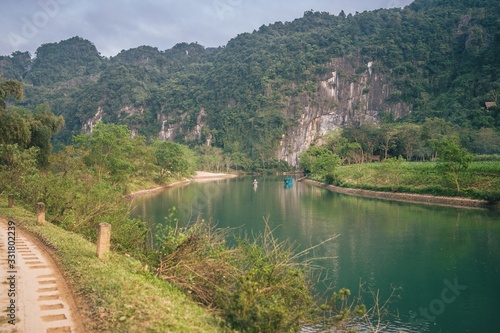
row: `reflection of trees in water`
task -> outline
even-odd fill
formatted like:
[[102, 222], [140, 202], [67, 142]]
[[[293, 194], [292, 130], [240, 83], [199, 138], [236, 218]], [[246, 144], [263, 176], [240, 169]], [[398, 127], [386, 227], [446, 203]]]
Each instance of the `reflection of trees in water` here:
[[[318, 287], [322, 283], [357, 290], [360, 279], [372, 288], [381, 290], [381, 300], [390, 290], [390, 286], [403, 287], [403, 298], [394, 305], [400, 311], [402, 323], [407, 321], [410, 312], [428, 304], [442, 289], [442, 280], [458, 277], [459, 281], [481, 289], [456, 301], [453, 307], [465, 307], [474, 308], [474, 304], [480, 304], [484, 308], [494, 307], [495, 301], [484, 292], [484, 288], [494, 288], [494, 280], [500, 278], [500, 274], [495, 266], [499, 259], [500, 247], [500, 226], [494, 212], [405, 203], [337, 194], [309, 184], [297, 183], [290, 190], [283, 187], [283, 177], [260, 177], [257, 193], [252, 190], [253, 176], [217, 182], [188, 185], [170, 189], [156, 196], [135, 199], [133, 203], [139, 205], [138, 214], [150, 219], [153, 211], [156, 221], [162, 222], [171, 205], [175, 205], [183, 215], [181, 220], [201, 218], [215, 222], [219, 227], [235, 227], [235, 233], [259, 233], [264, 229], [263, 217], [269, 216], [270, 227], [275, 229], [275, 236], [281, 240], [288, 239], [296, 244], [301, 251], [339, 233], [339, 237], [311, 251], [310, 257], [330, 257], [315, 263], [324, 268], [324, 281], [318, 280]], [[443, 316], [455, 316], [451, 306]]]

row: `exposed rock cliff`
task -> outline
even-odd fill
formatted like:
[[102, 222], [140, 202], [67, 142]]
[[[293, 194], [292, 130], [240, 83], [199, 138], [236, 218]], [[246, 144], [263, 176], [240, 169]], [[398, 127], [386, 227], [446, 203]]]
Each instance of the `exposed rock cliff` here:
[[99, 107], [94, 116], [86, 121], [83, 125], [82, 128], [82, 132], [88, 134], [92, 133], [95, 126], [102, 120], [103, 116], [103, 108]]
[[377, 71], [376, 64], [370, 61], [364, 63], [357, 59], [336, 58], [329, 65], [332, 70], [331, 75], [318, 82], [318, 93], [312, 97], [303, 95], [301, 100], [306, 103], [301, 103], [302, 111], [298, 119], [298, 124], [284, 134], [280, 143], [278, 158], [286, 161], [292, 165], [298, 165], [298, 155], [304, 151], [320, 137], [329, 131], [339, 128], [371, 122], [377, 123], [382, 112], [391, 114], [397, 119], [411, 113], [411, 105], [399, 103], [392, 104], [387, 101], [391, 95], [398, 92], [385, 75]]
[[202, 131], [206, 124], [205, 118], [207, 114], [203, 107], [196, 118], [196, 124], [193, 128], [189, 128], [190, 116], [187, 112], [180, 115], [180, 122], [170, 123], [167, 116], [161, 115], [158, 116], [158, 121], [161, 126], [158, 134], [158, 138], [165, 141], [168, 140], [174, 140], [177, 135], [181, 135], [184, 141], [189, 142], [195, 142], [198, 144], [202, 143], [203, 138]]

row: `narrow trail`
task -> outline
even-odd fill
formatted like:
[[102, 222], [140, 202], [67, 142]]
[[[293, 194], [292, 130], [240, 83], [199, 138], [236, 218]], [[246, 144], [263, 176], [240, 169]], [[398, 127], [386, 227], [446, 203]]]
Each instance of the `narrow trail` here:
[[38, 239], [24, 232], [4, 219], [0, 219], [0, 276], [1, 280], [0, 287], [0, 332], [19, 333], [53, 333], [82, 332], [82, 323], [77, 319], [76, 310], [76, 304], [64, 278], [46, 248]]

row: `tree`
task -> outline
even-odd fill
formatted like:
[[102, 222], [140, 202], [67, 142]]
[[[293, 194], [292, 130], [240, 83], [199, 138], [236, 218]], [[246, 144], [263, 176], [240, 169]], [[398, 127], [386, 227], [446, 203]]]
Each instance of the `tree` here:
[[0, 82], [0, 144], [17, 144], [21, 147], [27, 148], [31, 135], [28, 120], [17, 112], [10, 112], [6, 110], [6, 99], [13, 98], [19, 100], [23, 99], [24, 93], [23, 88], [21, 83], [15, 80], [9, 80]]
[[443, 137], [443, 139], [435, 143], [435, 148], [440, 157], [440, 161], [438, 167], [446, 173], [446, 174], [451, 176], [456, 186], [457, 192], [461, 191], [460, 182], [460, 177], [463, 171], [468, 168], [472, 160], [472, 155], [464, 148], [462, 148], [458, 142], [458, 138], [448, 139]]
[[23, 87], [21, 83], [15, 80], [8, 80], [0, 83], [0, 111], [4, 110], [6, 106], [6, 99], [13, 98], [17, 100], [21, 100], [24, 96], [24, 92]]
[[8, 111], [0, 108], [0, 144], [16, 144], [23, 148], [28, 148], [31, 138], [31, 133], [30, 122], [29, 118], [23, 116], [16, 112], [12, 111]]
[[377, 139], [378, 130], [375, 125], [376, 124], [367, 123], [357, 127], [348, 128], [344, 130], [344, 135], [350, 142], [354, 142], [359, 144], [361, 155], [361, 163], [371, 161], [372, 156], [378, 140]]
[[220, 171], [224, 163], [224, 154], [222, 149], [217, 147], [208, 146], [202, 145], [204, 146], [199, 146], [195, 147], [195, 151], [197, 154], [199, 162], [199, 165], [202, 170], [213, 171]]
[[433, 148], [433, 142], [440, 139], [444, 137], [448, 138], [456, 134], [453, 128], [452, 124], [441, 118], [434, 117], [432, 118], [426, 118], [424, 123], [422, 126], [422, 139], [426, 142], [427, 146], [431, 149], [430, 154], [432, 159], [437, 158], [437, 152]]
[[404, 123], [399, 126], [398, 142], [404, 153], [407, 160], [410, 161], [412, 160], [416, 151], [422, 146], [421, 133], [421, 126], [416, 124], [408, 123]]
[[234, 169], [239, 170], [239, 169], [247, 171], [250, 170], [252, 163], [251, 159], [249, 158], [247, 154], [238, 151], [231, 153], [231, 162]]
[[50, 169], [52, 172], [60, 177], [64, 178], [68, 176], [73, 176], [84, 171], [85, 170], [85, 166], [83, 162], [82, 157], [85, 153], [80, 150], [76, 150], [74, 146], [65, 146], [63, 150], [62, 150], [57, 153], [50, 156]]
[[74, 141], [77, 148], [83, 148], [86, 152], [84, 159], [85, 163], [94, 170], [99, 180], [107, 177], [116, 182], [122, 181], [131, 174], [135, 167], [129, 158], [134, 146], [130, 131], [123, 125], [116, 125], [99, 123], [90, 135], [79, 135], [74, 137]]
[[333, 153], [329, 150], [323, 147], [312, 146], [304, 152], [300, 154], [300, 167], [303, 168], [306, 173], [311, 173], [316, 176], [320, 177], [324, 177], [327, 175], [332, 175], [334, 172], [336, 167], [340, 164], [341, 160], [339, 156]]
[[491, 128], [482, 128], [478, 131], [477, 131], [472, 139], [472, 143], [471, 144], [473, 152], [480, 154], [496, 154], [500, 153], [500, 134], [495, 129]]
[[36, 157], [38, 149], [34, 147], [27, 149], [18, 146], [17, 144], [9, 145], [0, 144], [0, 192], [8, 191], [17, 195], [30, 204], [34, 204], [38, 200], [41, 189], [40, 183], [41, 177], [39, 172], [36, 167], [37, 163]]
[[154, 153], [156, 160], [156, 164], [161, 168], [160, 175], [161, 180], [165, 175], [186, 176], [191, 176], [194, 172], [194, 153], [187, 147], [177, 143], [169, 141], [157, 141], [154, 145]]
[[41, 104], [35, 109], [31, 123], [31, 135], [29, 147], [38, 147], [38, 164], [43, 167], [47, 166], [48, 164], [49, 157], [52, 151], [51, 139], [64, 125], [64, 118], [61, 116], [55, 116], [51, 111], [50, 107], [45, 104]]
[[395, 143], [395, 139], [398, 135], [399, 131], [396, 125], [392, 124], [384, 124], [379, 130], [380, 143], [380, 147], [383, 149], [384, 155], [384, 159], [387, 159], [389, 150], [393, 147]]

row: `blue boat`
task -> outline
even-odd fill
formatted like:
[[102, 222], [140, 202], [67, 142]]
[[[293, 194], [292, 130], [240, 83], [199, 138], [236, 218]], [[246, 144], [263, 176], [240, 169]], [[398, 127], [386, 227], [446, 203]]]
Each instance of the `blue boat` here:
[[289, 177], [284, 179], [285, 188], [291, 188], [293, 185], [293, 178]]

